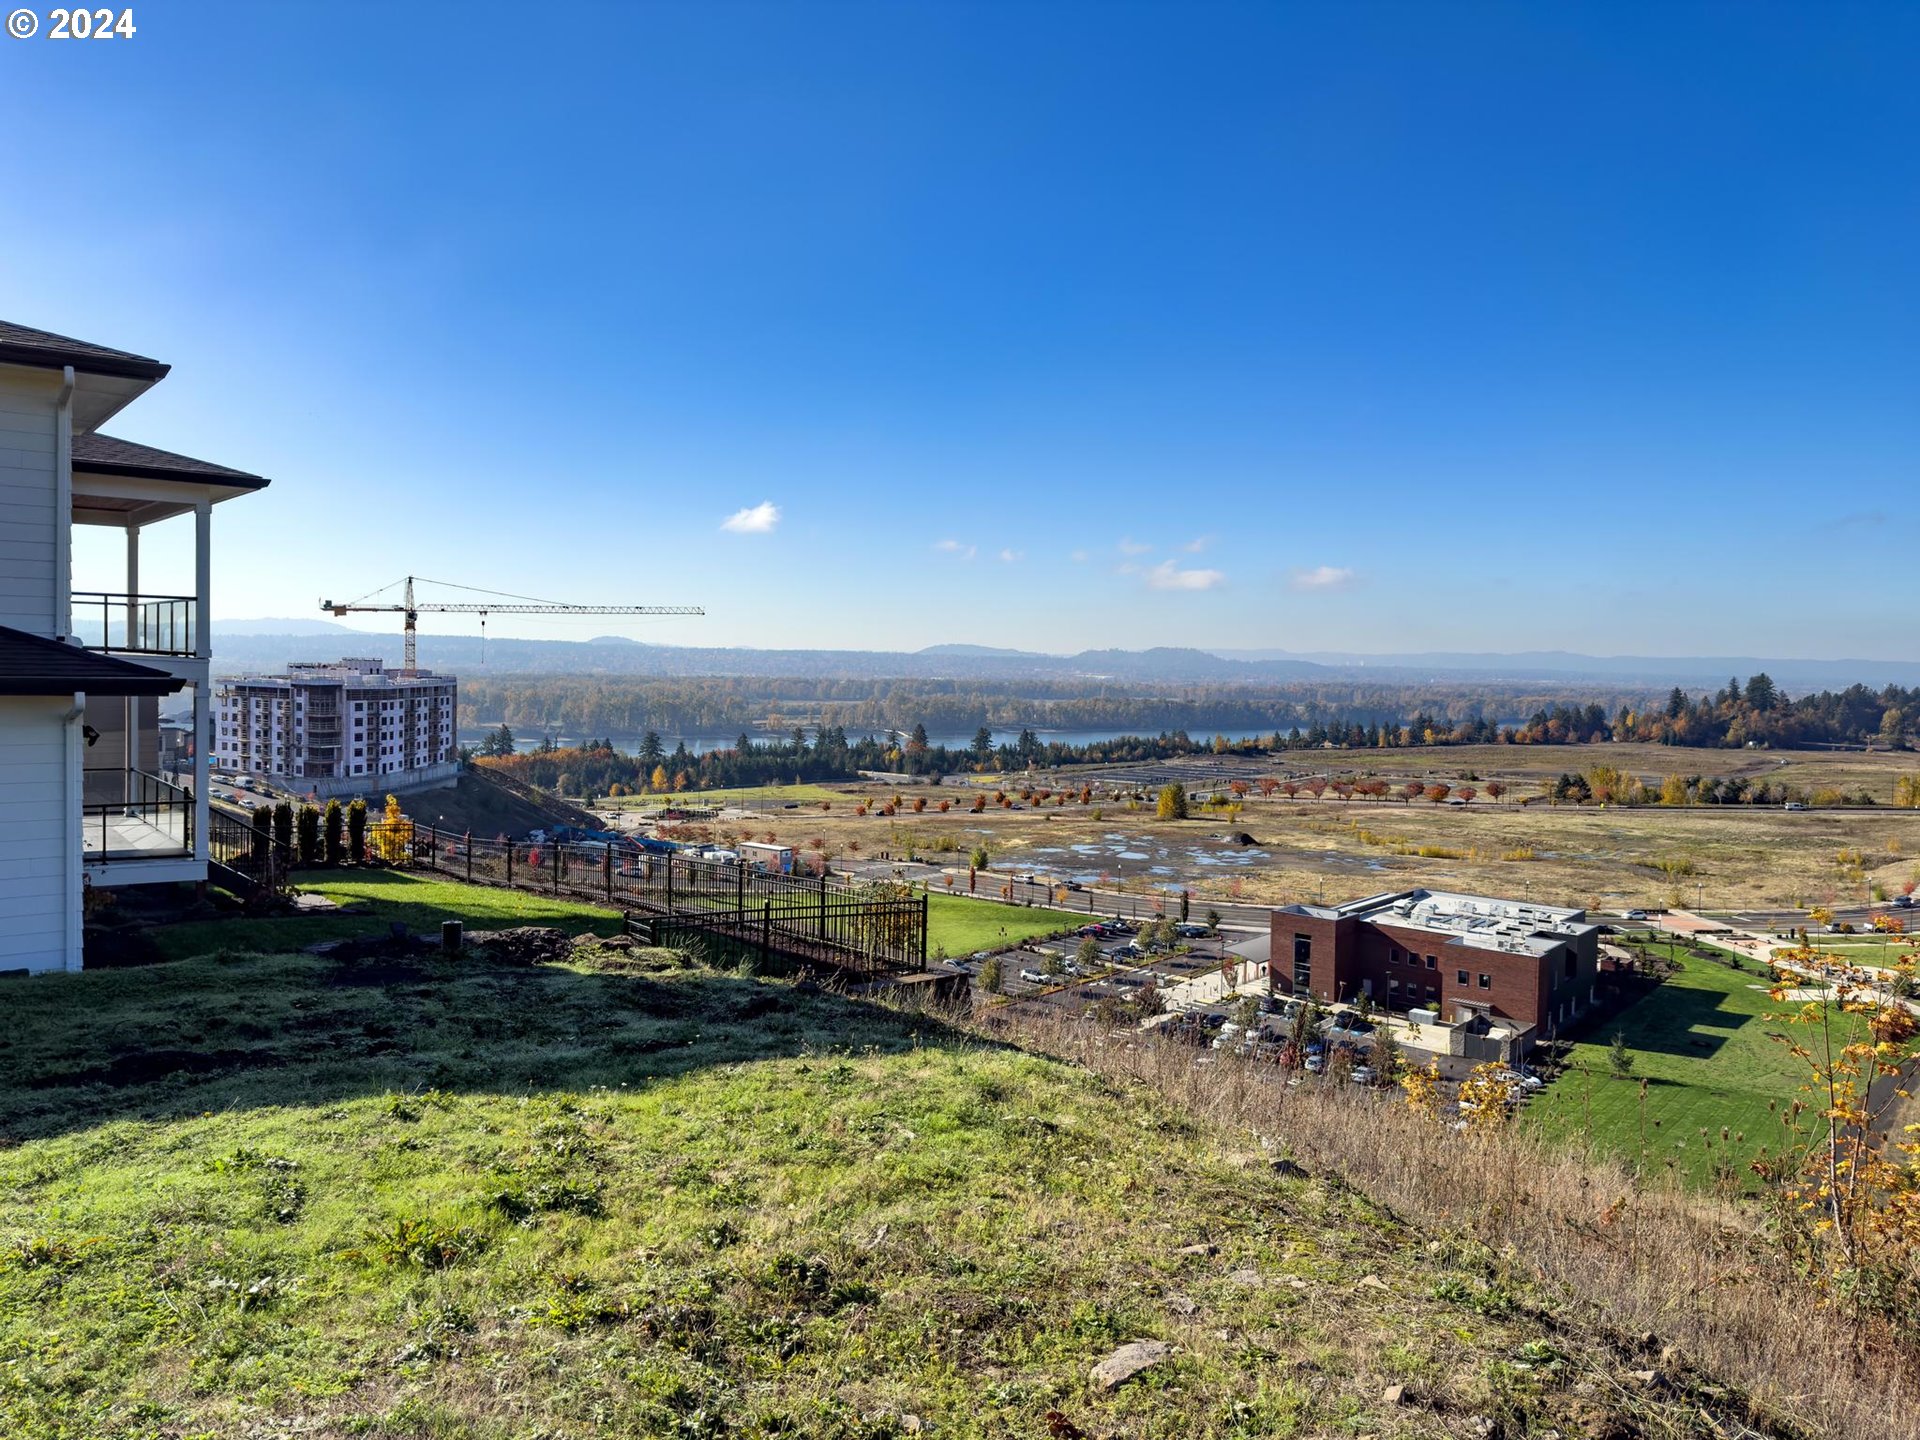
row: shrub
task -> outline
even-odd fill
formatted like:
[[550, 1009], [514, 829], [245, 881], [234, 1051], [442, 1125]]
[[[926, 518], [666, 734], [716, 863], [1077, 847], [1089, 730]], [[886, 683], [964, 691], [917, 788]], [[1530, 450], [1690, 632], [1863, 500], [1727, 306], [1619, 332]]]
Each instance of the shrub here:
[[294, 814], [293, 808], [288, 802], [277, 802], [273, 808], [273, 835], [276, 848], [283, 853], [289, 851], [293, 846]]
[[299, 863], [304, 866], [317, 865], [320, 855], [320, 840], [321, 812], [313, 805], [303, 804], [298, 807], [296, 819], [296, 847]]
[[356, 798], [349, 805], [346, 812], [348, 844], [348, 859], [355, 864], [364, 863], [366, 856], [365, 838], [367, 825], [367, 809], [364, 799]]
[[338, 799], [330, 799], [325, 808], [323, 829], [324, 839], [324, 858], [328, 865], [339, 865], [346, 856], [344, 830], [344, 811]]

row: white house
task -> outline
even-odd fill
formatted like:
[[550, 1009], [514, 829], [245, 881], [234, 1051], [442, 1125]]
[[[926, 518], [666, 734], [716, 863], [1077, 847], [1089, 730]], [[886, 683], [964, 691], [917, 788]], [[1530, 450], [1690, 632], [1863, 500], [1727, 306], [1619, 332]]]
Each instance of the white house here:
[[[169, 372], [159, 361], [0, 321], [0, 972], [80, 969], [85, 887], [206, 880], [209, 852], [209, 583], [212, 506], [267, 485], [257, 476], [103, 435], [99, 428]], [[168, 519], [192, 524], [196, 582], [193, 595], [150, 595], [140, 589], [141, 531]], [[72, 536], [76, 525], [106, 526], [125, 532], [124, 571], [108, 590], [75, 590]], [[158, 702], [191, 687], [193, 740], [163, 770]]]

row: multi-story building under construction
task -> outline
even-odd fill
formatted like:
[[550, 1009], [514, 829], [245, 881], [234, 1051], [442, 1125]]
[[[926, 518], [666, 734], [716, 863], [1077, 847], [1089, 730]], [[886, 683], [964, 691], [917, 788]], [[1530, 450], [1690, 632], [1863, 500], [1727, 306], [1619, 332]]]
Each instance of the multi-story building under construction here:
[[284, 675], [233, 679], [219, 689], [212, 761], [216, 769], [262, 777], [296, 792], [332, 796], [416, 789], [451, 782], [458, 773], [456, 677], [388, 669], [378, 659], [348, 658], [336, 662], [291, 664]]

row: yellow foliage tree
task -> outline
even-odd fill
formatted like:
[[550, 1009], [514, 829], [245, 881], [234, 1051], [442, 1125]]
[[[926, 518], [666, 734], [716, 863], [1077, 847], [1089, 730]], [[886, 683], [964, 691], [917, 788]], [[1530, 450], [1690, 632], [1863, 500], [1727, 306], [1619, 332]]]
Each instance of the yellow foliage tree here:
[[369, 827], [369, 844], [375, 858], [389, 864], [402, 864], [407, 860], [412, 839], [412, 823], [404, 813], [398, 797], [390, 794], [386, 798], [383, 815]]
[[1409, 1106], [1413, 1109], [1431, 1116], [1437, 1116], [1439, 1107], [1439, 1073], [1437, 1062], [1430, 1062], [1427, 1066], [1409, 1069], [1402, 1077], [1400, 1082]]
[[1503, 1062], [1485, 1062], [1475, 1067], [1461, 1085], [1459, 1099], [1461, 1112], [1472, 1130], [1485, 1132], [1504, 1128], [1509, 1118], [1513, 1096], [1513, 1082], [1505, 1077], [1512, 1072]]
[[1808, 1081], [1786, 1116], [1789, 1143], [1753, 1163], [1774, 1199], [1775, 1229], [1796, 1259], [1836, 1289], [1868, 1302], [1897, 1293], [1920, 1265], [1920, 1147], [1900, 1130], [1880, 1140], [1890, 1108], [1905, 1097], [1899, 1078], [1913, 1058], [1920, 1023], [1898, 994], [1913, 987], [1920, 955], [1911, 945], [1878, 987], [1857, 982], [1850, 962], [1806, 944], [1777, 957], [1780, 979], [1771, 992], [1777, 1002], [1800, 996], [1793, 1010], [1771, 1017], [1802, 1033], [1774, 1036], [1803, 1067]]
[[1681, 807], [1687, 803], [1687, 792], [1684, 780], [1679, 775], [1668, 775], [1663, 782], [1660, 793], [1660, 805], [1668, 807]]

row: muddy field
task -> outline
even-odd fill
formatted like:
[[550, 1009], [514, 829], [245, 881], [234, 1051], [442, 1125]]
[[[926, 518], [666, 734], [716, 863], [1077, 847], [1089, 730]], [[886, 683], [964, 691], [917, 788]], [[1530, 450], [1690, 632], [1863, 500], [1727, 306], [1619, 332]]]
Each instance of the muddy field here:
[[[1159, 822], [1147, 802], [1104, 801], [970, 814], [963, 803], [937, 814], [938, 798], [957, 799], [952, 787], [906, 790], [899, 816], [856, 815], [853, 797], [832, 806], [724, 817], [710, 828], [717, 839], [775, 836], [809, 855], [918, 858], [963, 867], [974, 847], [985, 845], [994, 869], [1139, 892], [1186, 888], [1205, 898], [1276, 904], [1306, 898], [1344, 899], [1413, 884], [1445, 886], [1596, 907], [1679, 904], [1720, 908], [1781, 907], [1866, 900], [1876, 885], [1889, 895], [1920, 879], [1920, 812], [1882, 809], [1792, 813], [1773, 808], [1611, 808], [1475, 803], [1465, 808], [1371, 800], [1250, 799], [1235, 819], [1212, 812], [1181, 822]], [[875, 808], [887, 792], [875, 787], [859, 795]], [[911, 814], [914, 796], [929, 799], [927, 813]]]

